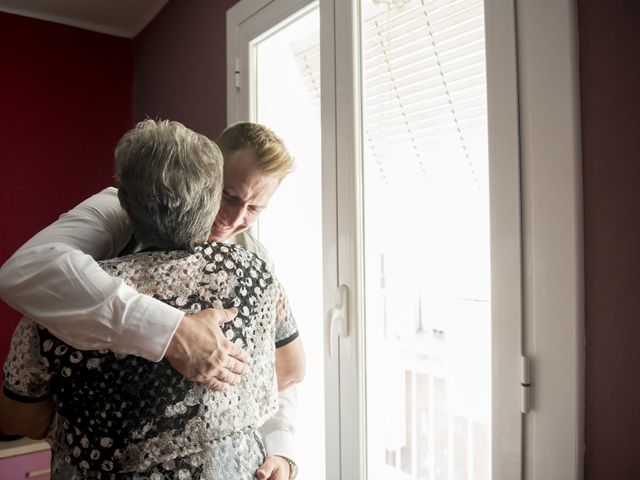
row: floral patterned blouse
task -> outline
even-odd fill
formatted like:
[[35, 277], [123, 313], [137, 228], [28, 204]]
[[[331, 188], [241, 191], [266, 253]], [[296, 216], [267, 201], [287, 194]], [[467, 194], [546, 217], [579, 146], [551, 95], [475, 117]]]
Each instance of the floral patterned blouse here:
[[52, 447], [52, 479], [90, 478], [149, 479], [253, 479], [266, 454], [255, 430], [277, 411], [277, 385], [275, 373], [275, 349], [295, 339], [298, 334], [284, 291], [260, 258], [236, 245], [211, 243], [199, 246], [193, 254], [182, 251], [145, 252], [100, 262], [103, 269], [143, 292], [191, 314], [206, 308], [238, 307], [238, 317], [221, 327], [227, 338], [244, 348], [251, 358], [248, 370], [242, 381], [221, 393], [184, 379], [166, 360], [155, 363], [139, 357], [117, 355], [108, 351], [80, 351], [63, 342], [31, 320], [23, 319], [14, 333], [10, 352], [4, 367], [6, 395], [18, 401], [33, 402], [52, 397], [55, 413], [48, 440]]

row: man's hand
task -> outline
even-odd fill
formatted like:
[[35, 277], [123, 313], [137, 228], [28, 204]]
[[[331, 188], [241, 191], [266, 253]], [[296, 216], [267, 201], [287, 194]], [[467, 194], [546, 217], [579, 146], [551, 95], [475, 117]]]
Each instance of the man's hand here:
[[188, 379], [208, 385], [215, 390], [224, 391], [232, 384], [239, 383], [247, 367], [246, 363], [250, 360], [248, 354], [238, 346], [227, 339], [219, 326], [234, 319], [237, 313], [236, 307], [228, 309], [207, 309], [182, 319], [165, 353], [165, 357], [175, 369]]
[[286, 459], [280, 456], [272, 455], [267, 455], [264, 462], [257, 470], [256, 475], [259, 480], [288, 480], [290, 477], [290, 466]]

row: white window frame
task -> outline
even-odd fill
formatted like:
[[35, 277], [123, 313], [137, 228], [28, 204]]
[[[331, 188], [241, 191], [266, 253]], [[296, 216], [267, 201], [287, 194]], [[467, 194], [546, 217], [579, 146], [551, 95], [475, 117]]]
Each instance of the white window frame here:
[[[583, 461], [584, 367], [582, 209], [576, 4], [570, 0], [486, 0], [486, 33], [492, 196], [503, 199], [492, 203], [492, 243], [507, 253], [491, 265], [494, 278], [506, 269], [521, 280], [516, 284], [493, 285], [494, 326], [522, 337], [521, 345], [513, 345], [506, 358], [494, 358], [493, 378], [520, 381], [520, 353], [533, 359], [533, 381], [530, 412], [521, 416], [520, 422], [503, 421], [495, 413], [492, 428], [493, 444], [520, 437], [525, 447], [518, 451], [494, 449], [493, 478], [498, 479], [575, 480], [582, 478]], [[338, 303], [337, 285], [347, 285], [350, 291], [348, 335], [337, 339], [338, 353], [325, 361], [327, 479], [364, 479], [364, 413], [357, 407], [364, 392], [363, 375], [357, 374], [363, 362], [361, 278], [362, 259], [358, 249], [361, 236], [360, 187], [356, 160], [360, 158], [357, 71], [353, 68], [356, 51], [355, 0], [320, 0], [322, 69], [323, 207], [325, 265], [336, 265], [327, 269], [324, 280], [325, 312]], [[248, 64], [235, 65], [238, 46], [247, 40], [238, 37], [238, 26], [267, 5], [278, 10], [273, 24], [278, 23], [281, 12], [294, 11], [309, 0], [243, 0], [227, 12], [227, 97], [229, 122], [250, 118], [251, 99], [237, 93], [234, 71], [247, 72]], [[494, 397], [494, 412], [520, 409], [519, 388]], [[240, 91], [248, 91], [249, 77], [241, 74]], [[262, 32], [274, 25], [256, 25]]]
[[521, 162], [524, 297], [524, 329], [523, 350], [534, 360], [532, 412], [524, 418], [525, 440], [525, 478], [540, 480], [582, 479], [583, 473], [584, 441], [583, 436], [584, 414], [584, 297], [581, 152], [579, 95], [577, 4], [570, 0], [520, 0], [516, 2], [519, 86]]

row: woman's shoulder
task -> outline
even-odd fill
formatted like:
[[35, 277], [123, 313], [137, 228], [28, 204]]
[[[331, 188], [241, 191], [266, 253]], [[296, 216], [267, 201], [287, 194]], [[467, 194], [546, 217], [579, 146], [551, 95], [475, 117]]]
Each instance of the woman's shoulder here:
[[149, 263], [160, 263], [172, 261], [179, 261], [187, 258], [190, 254], [189, 252], [182, 250], [166, 250], [149, 249], [98, 261], [98, 264], [102, 266], [105, 269], [132, 264]]
[[202, 256], [205, 260], [219, 265], [226, 269], [245, 270], [249, 273], [253, 271], [255, 272], [266, 273], [270, 276], [266, 262], [259, 256], [240, 245], [214, 242], [208, 242], [197, 246], [194, 250], [194, 254]]

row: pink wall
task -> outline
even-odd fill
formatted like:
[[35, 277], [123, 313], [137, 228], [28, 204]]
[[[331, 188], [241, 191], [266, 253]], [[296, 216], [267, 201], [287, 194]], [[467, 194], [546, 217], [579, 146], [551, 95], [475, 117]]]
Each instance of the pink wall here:
[[582, 135], [584, 184], [585, 273], [586, 307], [586, 369], [585, 480], [640, 479], [640, 323], [640, 61], [640, 4], [635, 0], [603, 2], [596, 0], [579, 0]]
[[156, 18], [134, 39], [135, 73], [134, 96], [134, 116], [138, 121], [146, 117], [157, 118], [167, 118], [182, 122], [190, 128], [215, 139], [226, 125], [226, 62], [225, 58], [226, 28], [226, 11], [239, 0], [181, 0], [169, 2]]
[[[112, 155], [116, 142], [132, 124], [132, 41], [52, 23], [0, 12], [0, 63], [2, 70], [0, 77], [0, 215], [3, 233], [0, 237], [0, 263], [4, 262], [18, 247], [40, 229], [55, 220], [59, 215], [90, 195], [112, 183]], [[0, 363], [4, 362], [11, 334], [20, 316], [0, 300]]]

